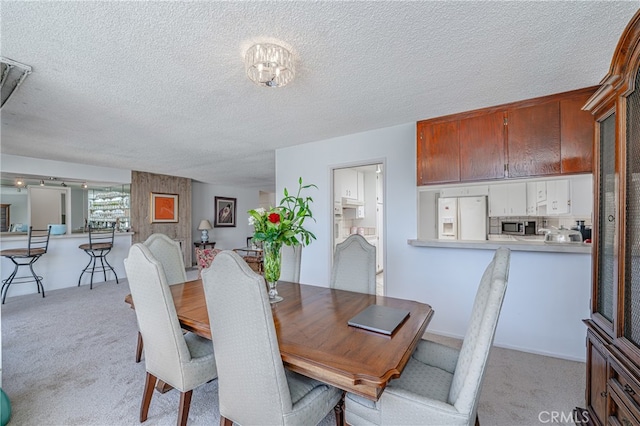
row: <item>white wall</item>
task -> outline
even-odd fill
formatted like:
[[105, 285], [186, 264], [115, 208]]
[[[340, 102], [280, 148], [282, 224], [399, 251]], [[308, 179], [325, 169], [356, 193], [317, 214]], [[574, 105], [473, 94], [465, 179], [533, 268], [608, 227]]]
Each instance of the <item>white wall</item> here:
[[248, 216], [247, 211], [259, 207], [259, 190], [228, 186], [214, 185], [197, 182], [192, 182], [192, 235], [193, 241], [201, 241], [201, 232], [197, 228], [201, 220], [208, 219], [214, 227], [214, 201], [216, 196], [236, 198], [236, 227], [216, 228], [209, 230], [209, 241], [216, 242], [216, 248], [223, 249], [232, 249], [246, 246], [246, 238], [253, 235], [253, 227], [248, 225]]
[[[333, 203], [331, 196], [331, 168], [384, 162], [386, 192], [385, 207], [384, 257], [385, 289], [387, 296], [417, 300], [431, 305], [436, 312], [427, 330], [440, 334], [459, 336], [464, 334], [473, 300], [481, 275], [493, 254], [491, 250], [444, 249], [409, 246], [406, 241], [417, 237], [417, 208], [415, 123], [402, 125], [281, 149], [276, 152], [276, 185], [278, 194], [285, 187], [296, 187], [299, 175], [308, 183], [315, 183], [320, 188], [309, 193], [314, 199], [312, 210], [317, 221], [309, 223], [309, 228], [319, 239], [304, 249], [302, 257], [301, 282], [324, 286], [329, 284], [332, 253], [331, 234]], [[585, 360], [585, 329], [580, 320], [589, 316], [591, 257], [585, 254], [512, 252], [509, 286], [495, 340], [496, 345], [577, 360]]]

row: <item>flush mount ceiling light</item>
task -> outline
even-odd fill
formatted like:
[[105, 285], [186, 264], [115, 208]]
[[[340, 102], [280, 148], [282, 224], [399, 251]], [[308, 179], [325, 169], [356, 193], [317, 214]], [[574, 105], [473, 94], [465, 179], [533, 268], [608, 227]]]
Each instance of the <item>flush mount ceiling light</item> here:
[[0, 76], [1, 98], [0, 108], [2, 108], [12, 95], [32, 71], [32, 67], [0, 56]]
[[282, 87], [289, 83], [295, 76], [295, 68], [293, 55], [285, 48], [276, 44], [266, 43], [262, 43], [254, 45], [248, 49], [245, 55], [245, 64], [248, 77], [255, 83], [261, 86], [268, 87]]

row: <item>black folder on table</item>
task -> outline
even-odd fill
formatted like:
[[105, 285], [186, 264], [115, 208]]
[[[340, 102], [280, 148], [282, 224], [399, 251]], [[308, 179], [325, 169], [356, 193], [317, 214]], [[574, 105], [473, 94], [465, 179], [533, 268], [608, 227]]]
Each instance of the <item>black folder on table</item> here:
[[370, 305], [348, 321], [348, 325], [376, 332], [388, 335], [391, 335], [398, 327], [409, 315], [409, 311], [405, 309], [396, 308], [380, 305]]

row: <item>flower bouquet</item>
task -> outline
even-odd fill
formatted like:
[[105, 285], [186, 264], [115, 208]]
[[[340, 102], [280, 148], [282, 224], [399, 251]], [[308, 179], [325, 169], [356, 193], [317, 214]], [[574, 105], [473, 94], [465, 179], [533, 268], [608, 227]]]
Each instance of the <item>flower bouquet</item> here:
[[284, 192], [284, 198], [280, 201], [280, 205], [269, 209], [260, 208], [249, 210], [249, 224], [254, 226], [253, 240], [262, 242], [263, 256], [263, 270], [265, 279], [269, 286], [269, 299], [273, 303], [283, 300], [277, 293], [276, 285], [280, 276], [281, 266], [281, 249], [283, 244], [288, 246], [307, 245], [316, 238], [313, 233], [304, 228], [304, 221], [309, 218], [314, 220], [309, 206], [314, 200], [310, 197], [301, 197], [302, 191], [312, 187], [317, 188], [314, 184], [304, 185], [300, 176], [298, 190], [295, 196], [290, 194], [285, 187]]

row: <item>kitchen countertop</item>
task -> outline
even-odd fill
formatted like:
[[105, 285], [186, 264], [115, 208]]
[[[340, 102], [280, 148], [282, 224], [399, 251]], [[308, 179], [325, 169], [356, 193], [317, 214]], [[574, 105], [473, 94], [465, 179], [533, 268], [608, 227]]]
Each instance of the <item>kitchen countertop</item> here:
[[528, 240], [524, 241], [512, 240], [496, 240], [476, 241], [454, 240], [442, 240], [438, 239], [430, 240], [424, 240], [410, 239], [406, 242], [411, 246], [418, 247], [451, 248], [478, 249], [494, 250], [500, 247], [505, 247], [515, 251], [547, 252], [570, 253], [579, 253], [590, 254], [592, 249], [592, 245], [585, 243], [546, 243], [540, 240]]

